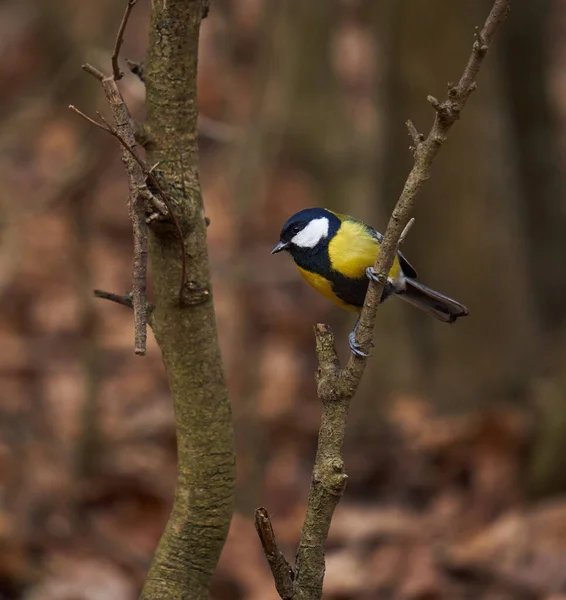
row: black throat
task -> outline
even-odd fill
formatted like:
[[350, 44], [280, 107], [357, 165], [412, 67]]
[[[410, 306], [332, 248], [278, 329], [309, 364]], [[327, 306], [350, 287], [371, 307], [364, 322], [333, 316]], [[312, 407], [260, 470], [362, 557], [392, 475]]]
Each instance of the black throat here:
[[297, 265], [303, 269], [321, 275], [329, 280], [333, 271], [331, 265], [328, 250], [328, 240], [324, 243], [320, 243], [314, 248], [300, 248], [295, 246], [289, 247], [289, 252]]
[[331, 267], [328, 249], [328, 239], [324, 244], [320, 244], [313, 248], [301, 248], [293, 247], [289, 248], [289, 252], [298, 266], [307, 271], [320, 275], [329, 281], [336, 296], [349, 305], [360, 308], [363, 304], [369, 283], [369, 279], [364, 276], [357, 279], [348, 278]]

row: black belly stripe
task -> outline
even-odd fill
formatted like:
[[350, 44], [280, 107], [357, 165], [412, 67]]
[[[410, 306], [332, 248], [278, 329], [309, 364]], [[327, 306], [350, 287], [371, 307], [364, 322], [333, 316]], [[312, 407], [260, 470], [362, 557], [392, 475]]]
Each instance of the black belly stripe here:
[[[331, 268], [327, 248], [322, 248], [318, 251], [300, 252], [292, 252], [292, 255], [297, 265], [306, 270], [320, 275], [331, 282], [333, 290], [337, 297], [347, 304], [360, 308], [363, 306], [365, 297], [369, 283], [369, 279], [365, 277], [357, 279], [352, 279], [345, 276]], [[382, 302], [390, 296], [393, 291], [392, 287], [387, 285], [385, 289], [381, 300]]]
[[[342, 300], [348, 304], [361, 308], [363, 305], [369, 284], [369, 278], [357, 279], [349, 279], [334, 271], [330, 277], [334, 293]], [[394, 287], [387, 283], [382, 295], [381, 303], [394, 293]]]
[[328, 279], [331, 281], [333, 290], [337, 297], [348, 304], [362, 308], [369, 283], [368, 278], [358, 279], [350, 279], [345, 277], [336, 271], [332, 271], [329, 275]]

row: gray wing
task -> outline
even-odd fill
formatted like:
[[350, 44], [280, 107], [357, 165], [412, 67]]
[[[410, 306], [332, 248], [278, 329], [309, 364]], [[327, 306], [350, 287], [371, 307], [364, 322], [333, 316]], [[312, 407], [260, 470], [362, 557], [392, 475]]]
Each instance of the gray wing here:
[[[408, 277], [413, 279], [417, 278], [417, 272], [416, 270], [403, 254], [402, 252], [398, 251], [399, 260], [404, 275]], [[370, 233], [380, 244], [383, 242], [384, 236], [369, 226], [367, 226]]]

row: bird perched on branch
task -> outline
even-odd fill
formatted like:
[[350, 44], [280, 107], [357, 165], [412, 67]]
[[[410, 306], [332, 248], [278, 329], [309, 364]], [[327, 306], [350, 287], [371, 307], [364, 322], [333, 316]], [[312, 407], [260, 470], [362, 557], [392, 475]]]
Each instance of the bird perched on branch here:
[[[285, 250], [291, 254], [300, 273], [312, 287], [341, 307], [360, 313], [371, 278], [378, 281], [373, 267], [378, 255], [383, 236], [368, 225], [351, 217], [320, 208], [311, 208], [300, 211], [289, 218], [282, 228], [279, 243], [272, 249], [272, 254]], [[442, 322], [451, 323], [460, 317], [469, 315], [468, 309], [458, 302], [417, 282], [417, 272], [401, 252], [397, 252], [382, 295], [382, 302], [390, 296], [395, 295], [415, 306]], [[356, 339], [356, 330], [359, 321], [359, 317], [349, 337], [351, 351], [358, 356], [369, 356], [360, 349]]]

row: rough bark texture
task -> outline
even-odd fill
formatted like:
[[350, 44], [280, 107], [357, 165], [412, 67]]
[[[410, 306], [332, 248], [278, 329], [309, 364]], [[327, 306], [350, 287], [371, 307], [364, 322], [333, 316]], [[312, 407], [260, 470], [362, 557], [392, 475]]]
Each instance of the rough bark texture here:
[[208, 597], [208, 586], [226, 537], [233, 509], [235, 470], [231, 417], [217, 337], [209, 274], [204, 215], [197, 168], [198, 156], [196, 133], [196, 80], [199, 27], [207, 2], [199, 0], [153, 0], [150, 41], [145, 73], [147, 92], [147, 128], [152, 141], [149, 163], [158, 162], [184, 235], [187, 261], [187, 281], [184, 287], [182, 307], [179, 301], [179, 285], [181, 274], [181, 252], [175, 229], [167, 223], [153, 229], [149, 242], [155, 301], [152, 326], [162, 353], [174, 401], [177, 428], [178, 477], [173, 510], [157, 551], [142, 595], [142, 599], [199, 599]]

